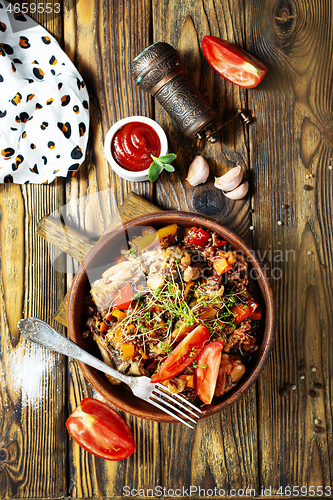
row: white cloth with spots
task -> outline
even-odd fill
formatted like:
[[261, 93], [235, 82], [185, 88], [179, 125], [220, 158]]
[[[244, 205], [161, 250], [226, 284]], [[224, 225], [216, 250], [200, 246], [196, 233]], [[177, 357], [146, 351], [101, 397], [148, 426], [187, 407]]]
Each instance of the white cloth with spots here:
[[[22, 184], [27, 183], [50, 183], [58, 176], [73, 176], [85, 158], [89, 125], [89, 101], [87, 89], [78, 71], [53, 37], [42, 27], [33, 22], [28, 16], [20, 14], [14, 17], [14, 13], [7, 12], [8, 2], [0, 0], [0, 183], [6, 182]], [[22, 30], [13, 32], [12, 26], [17, 26], [18, 22], [22, 24]], [[36, 26], [25, 29], [27, 22]]]

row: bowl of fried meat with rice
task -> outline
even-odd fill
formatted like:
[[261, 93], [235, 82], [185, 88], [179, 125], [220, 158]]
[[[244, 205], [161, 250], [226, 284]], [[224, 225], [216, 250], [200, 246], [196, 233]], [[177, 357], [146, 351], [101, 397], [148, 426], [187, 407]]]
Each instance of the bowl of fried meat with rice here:
[[[269, 356], [274, 340], [276, 321], [273, 294], [263, 268], [251, 247], [232, 230], [208, 218], [185, 212], [158, 212], [135, 218], [121, 225], [100, 239], [84, 259], [74, 279], [70, 294], [68, 312], [69, 337], [82, 348], [98, 357], [121, 373], [135, 377], [144, 375], [161, 384], [201, 409], [204, 418], [222, 410], [239, 399], [257, 379]], [[156, 421], [173, 422], [172, 418], [154, 406], [134, 396], [125, 385], [112, 377], [80, 363], [81, 370], [88, 381], [106, 400], [121, 410], [139, 417]]]

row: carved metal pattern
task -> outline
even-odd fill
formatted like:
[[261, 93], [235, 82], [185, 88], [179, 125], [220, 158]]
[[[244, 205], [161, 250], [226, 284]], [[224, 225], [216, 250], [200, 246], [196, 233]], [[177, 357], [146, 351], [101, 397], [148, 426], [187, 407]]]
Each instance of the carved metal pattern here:
[[177, 124], [181, 131], [185, 133], [188, 128], [195, 126], [195, 122], [199, 119], [204, 122], [210, 122], [214, 117], [214, 113], [209, 105], [206, 103], [201, 95], [188, 79], [185, 75], [180, 75], [182, 78], [177, 77], [166, 84], [155, 96], [158, 101], [171, 116]]
[[141, 74], [138, 78], [137, 81], [142, 89], [146, 91], [150, 92], [153, 87], [166, 76], [179, 66], [180, 62], [178, 58], [175, 53], [175, 56], [169, 57], [165, 59], [155, 66], [155, 64], [145, 75]]
[[170, 74], [178, 67], [181, 72], [165, 83], [161, 88], [157, 90], [155, 96], [158, 101], [170, 115], [182, 132], [186, 135], [193, 136], [214, 119], [215, 113], [200, 93], [185, 74], [181, 67], [180, 59], [176, 50], [170, 45], [164, 42], [158, 42], [145, 49], [134, 61], [132, 67], [132, 72], [135, 79], [140, 88], [146, 91], [150, 91], [160, 82]]
[[147, 66], [149, 66], [151, 62], [160, 58], [160, 56], [172, 49], [174, 51], [172, 46], [165, 42], [157, 42], [148, 47], [137, 56], [134, 60], [132, 66], [132, 72], [135, 79], [142, 73], [146, 70]]

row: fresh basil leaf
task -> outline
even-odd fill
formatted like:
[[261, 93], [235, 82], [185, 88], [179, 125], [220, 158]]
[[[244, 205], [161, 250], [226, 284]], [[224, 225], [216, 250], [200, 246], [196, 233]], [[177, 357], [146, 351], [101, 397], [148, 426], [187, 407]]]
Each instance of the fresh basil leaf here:
[[164, 169], [169, 172], [174, 172], [175, 170], [175, 168], [171, 165], [167, 163], [165, 164], [164, 165]]
[[156, 158], [154, 161], [162, 168], [164, 167], [164, 163], [159, 159], [161, 158]]
[[149, 166], [148, 177], [149, 181], [153, 182], [156, 181], [161, 171], [161, 166], [155, 161]]
[[176, 159], [177, 155], [173, 153], [169, 153], [171, 154], [164, 155], [159, 157], [158, 159], [164, 163], [170, 163], [174, 160]]

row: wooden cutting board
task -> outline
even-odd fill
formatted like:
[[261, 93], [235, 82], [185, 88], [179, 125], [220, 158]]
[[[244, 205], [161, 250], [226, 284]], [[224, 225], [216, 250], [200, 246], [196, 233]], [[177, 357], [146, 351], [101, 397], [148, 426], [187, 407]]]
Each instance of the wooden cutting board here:
[[[73, 258], [81, 263], [96, 242], [93, 242], [78, 231], [67, 226], [59, 220], [51, 216], [44, 216], [39, 222], [37, 230], [37, 234]], [[108, 227], [103, 236], [118, 226], [118, 224], [123, 223], [135, 217], [155, 212], [162, 211], [159, 207], [132, 192], [126, 198], [119, 210], [119, 217], [116, 217]], [[67, 327], [67, 313], [68, 301], [70, 290], [69, 290], [54, 315], [54, 319], [63, 325]]]

